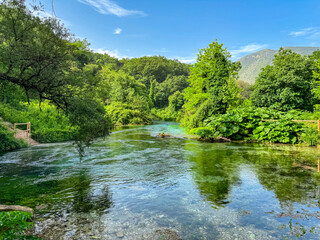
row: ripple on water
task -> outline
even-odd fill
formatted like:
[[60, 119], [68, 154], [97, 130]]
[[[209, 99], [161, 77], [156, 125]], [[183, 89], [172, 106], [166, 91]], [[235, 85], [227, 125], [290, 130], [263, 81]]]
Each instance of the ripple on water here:
[[[187, 134], [175, 123], [158, 123], [152, 126], [132, 127], [116, 131], [110, 136], [95, 143], [87, 152], [86, 156], [80, 161], [76, 150], [71, 143], [42, 145], [5, 154], [0, 157], [0, 204], [17, 204], [38, 207], [35, 214], [36, 224], [35, 233], [47, 239], [192, 239], [281, 239], [286, 238], [319, 239], [319, 174], [297, 167], [300, 163], [312, 165], [320, 155], [318, 150], [309, 151], [285, 146], [267, 146], [255, 144], [223, 143], [219, 144], [203, 143], [182, 138]], [[178, 138], [159, 139], [155, 136], [162, 131]]]

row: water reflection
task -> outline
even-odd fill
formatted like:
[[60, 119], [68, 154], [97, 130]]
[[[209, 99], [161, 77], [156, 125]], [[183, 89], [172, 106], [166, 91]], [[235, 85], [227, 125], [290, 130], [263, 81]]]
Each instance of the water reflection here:
[[233, 155], [232, 151], [226, 149], [224, 145], [218, 145], [214, 148], [208, 143], [189, 143], [191, 144], [186, 144], [185, 149], [191, 153], [188, 159], [195, 164], [192, 167], [192, 173], [202, 195], [204, 195], [208, 201], [212, 203], [213, 207], [219, 207], [223, 206], [229, 202], [228, 198], [231, 189], [234, 185], [239, 183], [239, 170], [238, 166], [242, 161]]
[[[103, 139], [90, 148], [84, 159], [80, 162], [76, 151], [71, 144], [61, 144], [45, 145], [6, 154], [0, 157], [0, 204], [19, 204], [36, 208], [37, 234], [42, 237], [56, 239], [89, 239], [93, 236], [102, 239], [146, 239], [163, 239], [174, 236], [184, 239], [278, 239], [297, 236], [306, 239], [319, 239], [319, 191], [320, 175], [301, 166], [311, 164], [320, 156], [318, 149], [313, 151], [290, 147], [279, 147], [254, 144], [213, 144], [184, 139], [186, 133], [174, 123], [123, 129], [113, 133], [110, 137]], [[180, 137], [162, 139], [156, 137], [160, 131]]]

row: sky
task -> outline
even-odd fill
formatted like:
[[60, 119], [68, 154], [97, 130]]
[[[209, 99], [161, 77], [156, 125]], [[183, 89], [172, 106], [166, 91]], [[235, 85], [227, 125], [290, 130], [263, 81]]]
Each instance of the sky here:
[[193, 63], [196, 59], [198, 51], [217, 39], [219, 43], [223, 43], [227, 50], [231, 52], [233, 61], [243, 56], [265, 48], [274, 49], [289, 46], [313, 46], [320, 47], [320, 0], [187, 0], [41, 0], [46, 11], [40, 15], [47, 16], [55, 14], [76, 37], [87, 40], [90, 44], [90, 48], [96, 52], [105, 53], [118, 58], [129, 58], [145, 56], [161, 55], [171, 59], [177, 59], [186, 63]]

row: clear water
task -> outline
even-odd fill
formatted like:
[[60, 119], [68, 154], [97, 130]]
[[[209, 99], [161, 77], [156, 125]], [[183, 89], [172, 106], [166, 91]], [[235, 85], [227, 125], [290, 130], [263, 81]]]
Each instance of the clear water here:
[[[187, 134], [175, 123], [158, 123], [152, 126], [132, 127], [116, 131], [110, 136], [98, 142], [87, 152], [87, 156], [80, 162], [77, 152], [71, 143], [41, 145], [13, 152], [0, 156], [0, 204], [18, 204], [36, 208], [36, 225], [35, 234], [46, 239], [298, 239], [320, 239], [320, 227], [320, 173], [307, 169], [302, 165], [316, 166], [316, 162], [320, 157], [320, 151], [316, 149], [285, 146], [268, 146], [256, 144], [224, 143], [204, 143], [184, 138]], [[162, 131], [178, 138], [159, 138], [155, 136]]]

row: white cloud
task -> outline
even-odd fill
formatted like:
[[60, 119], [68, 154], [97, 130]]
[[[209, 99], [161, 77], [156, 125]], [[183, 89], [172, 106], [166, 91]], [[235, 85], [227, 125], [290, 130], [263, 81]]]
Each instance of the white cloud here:
[[97, 11], [102, 14], [109, 15], [114, 15], [120, 17], [128, 16], [133, 15], [139, 15], [144, 16], [146, 15], [144, 12], [135, 10], [128, 10], [123, 8], [116, 3], [110, 0], [77, 0], [80, 2], [91, 6]]
[[307, 27], [309, 28], [305, 28], [298, 31], [294, 31], [289, 33], [290, 36], [299, 37], [305, 36], [314, 37], [320, 35], [320, 28], [318, 27]]
[[230, 52], [232, 55], [232, 59], [236, 60], [237, 59], [242, 55], [247, 53], [251, 53], [262, 49], [267, 47], [269, 45], [265, 44], [249, 44], [244, 46], [243, 46], [238, 49], [234, 50], [231, 50]]
[[125, 55], [123, 55], [117, 50], [110, 50], [102, 48], [98, 48], [100, 49], [92, 49], [93, 51], [94, 52], [102, 54], [107, 54], [118, 59], [129, 58], [133, 58]]
[[196, 57], [177, 57], [173, 59], [176, 59], [182, 63], [191, 64], [195, 63], [196, 61]]
[[121, 34], [122, 30], [121, 28], [117, 28], [114, 30], [114, 34], [117, 35]]

